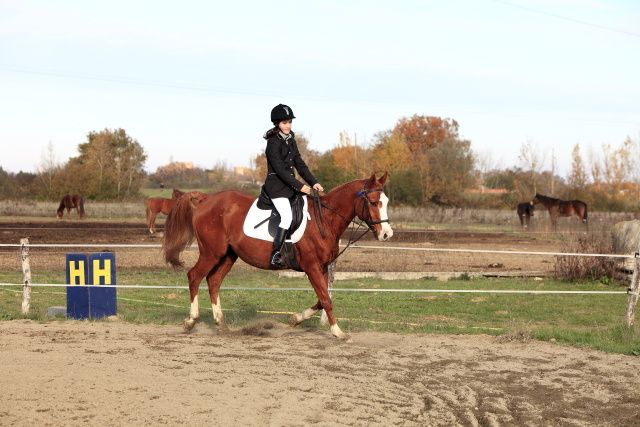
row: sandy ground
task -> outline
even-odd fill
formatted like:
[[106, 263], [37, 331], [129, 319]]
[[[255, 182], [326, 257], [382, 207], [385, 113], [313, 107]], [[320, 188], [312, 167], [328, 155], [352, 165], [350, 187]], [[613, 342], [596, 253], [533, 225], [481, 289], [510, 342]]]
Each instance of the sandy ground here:
[[[550, 256], [464, 253], [418, 252], [352, 248], [347, 250], [337, 263], [336, 271], [411, 272], [528, 272], [547, 274], [554, 270], [554, 258]], [[53, 221], [36, 223], [4, 222], [0, 224], [0, 243], [19, 243], [21, 237], [29, 237], [31, 243], [117, 243], [162, 244], [162, 237], [149, 235], [145, 227], [135, 224], [121, 222]], [[387, 247], [397, 246], [423, 248], [489, 249], [509, 251], [559, 251], [562, 245], [558, 239], [550, 239], [548, 234], [522, 233], [499, 233], [396, 230], [392, 239], [385, 243], [376, 242], [369, 232], [359, 244]], [[129, 249], [117, 248], [116, 252], [119, 268], [167, 268], [163, 261], [160, 249]], [[64, 252], [86, 251], [82, 248], [48, 249], [32, 248], [30, 257], [32, 270], [58, 268], [64, 265]], [[17, 249], [0, 248], [0, 270], [20, 270], [19, 253]], [[186, 265], [193, 265], [198, 257], [197, 249], [182, 253]], [[239, 260], [236, 268], [243, 268], [243, 263]], [[349, 235], [344, 235], [343, 243], [347, 242]], [[99, 247], [89, 251], [99, 251]]]
[[20, 320], [0, 322], [0, 420], [2, 425], [186, 425], [486, 425], [632, 426], [640, 424], [640, 358], [565, 347], [552, 343], [508, 340], [486, 336], [402, 335], [379, 333], [354, 334], [350, 343], [333, 339], [327, 331], [308, 330], [267, 323], [256, 324], [253, 329], [219, 334], [201, 323], [191, 335], [174, 326], [133, 325], [120, 322], [55, 321], [44, 323]]

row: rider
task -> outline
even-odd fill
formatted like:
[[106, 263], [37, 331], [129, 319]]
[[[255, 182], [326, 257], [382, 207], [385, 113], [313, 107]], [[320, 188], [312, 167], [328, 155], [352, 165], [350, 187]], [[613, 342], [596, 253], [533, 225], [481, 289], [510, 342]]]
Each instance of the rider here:
[[[273, 248], [270, 260], [270, 266], [277, 268], [284, 267], [281, 252], [287, 233], [292, 221], [292, 213], [290, 200], [298, 191], [309, 195], [311, 191], [310, 185], [315, 189], [323, 192], [324, 190], [310, 171], [300, 155], [295, 139], [295, 134], [291, 131], [292, 121], [295, 117], [291, 108], [286, 105], [279, 104], [271, 110], [271, 122], [275, 125], [262, 136], [267, 140], [266, 155], [268, 166], [268, 174], [265, 181], [264, 188], [280, 216], [281, 220], [273, 242]], [[294, 167], [299, 174], [309, 185], [304, 184], [297, 179], [294, 174]]]

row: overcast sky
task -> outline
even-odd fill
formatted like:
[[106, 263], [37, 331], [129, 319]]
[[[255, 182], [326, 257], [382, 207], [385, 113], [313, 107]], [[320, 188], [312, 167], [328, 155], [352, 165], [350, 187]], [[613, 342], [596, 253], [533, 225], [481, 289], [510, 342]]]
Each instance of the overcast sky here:
[[274, 104], [287, 103], [295, 112], [294, 130], [308, 135], [312, 148], [323, 152], [336, 145], [341, 129], [357, 136], [358, 144], [367, 144], [375, 133], [392, 128], [399, 117], [421, 114], [453, 118], [459, 122], [461, 136], [472, 141], [472, 149], [491, 157], [500, 168], [517, 165], [520, 146], [528, 141], [546, 152], [555, 151], [562, 173], [569, 171], [571, 147], [577, 143], [598, 150], [603, 143], [618, 145], [627, 137], [640, 138], [640, 2], [583, 0], [319, 1], [64, 1], [0, 1], [0, 166], [8, 171], [35, 170], [51, 142], [59, 162], [77, 155], [77, 145], [85, 141], [88, 132], [109, 128], [124, 128], [148, 152], [147, 171], [172, 161], [188, 161], [207, 168], [224, 161], [228, 166], [247, 166], [251, 157], [264, 149], [263, 132], [270, 126], [269, 113]]

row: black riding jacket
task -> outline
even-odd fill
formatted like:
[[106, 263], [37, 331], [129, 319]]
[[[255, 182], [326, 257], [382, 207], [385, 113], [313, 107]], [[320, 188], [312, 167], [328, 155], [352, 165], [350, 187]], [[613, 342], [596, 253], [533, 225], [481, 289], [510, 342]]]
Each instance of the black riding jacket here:
[[295, 193], [300, 191], [304, 184], [295, 178], [294, 168], [305, 181], [311, 186], [315, 185], [318, 182], [302, 159], [295, 141], [295, 136], [293, 132], [290, 133], [291, 136], [286, 142], [279, 132], [267, 132], [264, 139], [267, 139], [266, 155], [268, 166], [268, 174], [265, 181], [264, 188], [270, 198], [275, 198], [282, 197], [291, 198]]

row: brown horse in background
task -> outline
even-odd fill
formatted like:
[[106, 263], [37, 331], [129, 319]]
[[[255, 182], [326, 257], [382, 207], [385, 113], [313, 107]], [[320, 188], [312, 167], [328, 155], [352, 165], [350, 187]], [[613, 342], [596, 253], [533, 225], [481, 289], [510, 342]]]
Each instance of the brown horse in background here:
[[82, 196], [77, 194], [71, 195], [68, 194], [63, 197], [57, 210], [57, 218], [62, 220], [65, 208], [67, 211], [68, 216], [71, 209], [76, 209], [79, 218], [81, 219], [85, 216], [84, 204]]
[[587, 204], [579, 200], [569, 200], [567, 201], [542, 195], [536, 193], [531, 202], [533, 204], [541, 203], [548, 209], [552, 225], [554, 232], [557, 228], [558, 217], [568, 217], [576, 215], [585, 225], [588, 229], [588, 219]]
[[522, 202], [517, 205], [517, 214], [520, 220], [521, 226], [523, 229], [527, 229], [530, 223], [530, 219], [534, 214], [534, 205], [530, 202]]
[[185, 193], [177, 189], [173, 189], [172, 195], [172, 199], [163, 198], [159, 197], [155, 198], [150, 198], [145, 201], [147, 223], [150, 234], [154, 234], [156, 232], [155, 223], [156, 216], [160, 213], [168, 215], [176, 204], [176, 201]]
[[[199, 317], [198, 292], [200, 283], [206, 276], [214, 319], [217, 325], [223, 325], [223, 314], [220, 301], [219, 290], [223, 280], [238, 258], [257, 268], [270, 269], [269, 261], [273, 242], [247, 237], [243, 231], [243, 223], [255, 197], [236, 191], [224, 191], [216, 194], [194, 197], [185, 196], [180, 198], [166, 220], [163, 247], [165, 260], [173, 266], [181, 266], [180, 253], [190, 245], [195, 236], [199, 249], [199, 258], [188, 274], [191, 306], [189, 315], [184, 324], [186, 330], [192, 329]], [[339, 254], [338, 241], [355, 217], [361, 218], [380, 241], [386, 240], [394, 234], [388, 222], [387, 209], [388, 198], [382, 190], [387, 177], [386, 172], [379, 180], [375, 176], [341, 185], [320, 198], [318, 205], [309, 202], [310, 220], [301, 239], [293, 245], [295, 249], [295, 258], [301, 270], [306, 273], [317, 295], [317, 303], [304, 311], [292, 316], [292, 323], [296, 326], [324, 308], [334, 337], [347, 338], [337, 325], [328, 288], [328, 266]], [[378, 255], [369, 257], [368, 263], [377, 264], [381, 261]]]

